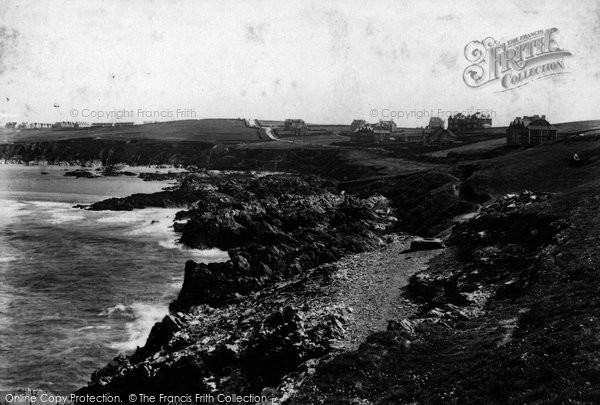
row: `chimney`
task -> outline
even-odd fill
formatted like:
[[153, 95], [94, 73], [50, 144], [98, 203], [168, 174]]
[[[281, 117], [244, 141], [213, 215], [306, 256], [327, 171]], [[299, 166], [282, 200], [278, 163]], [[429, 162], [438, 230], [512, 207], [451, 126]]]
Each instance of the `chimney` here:
[[542, 115], [542, 119], [546, 120], [544, 119], [546, 119], [546, 115]]

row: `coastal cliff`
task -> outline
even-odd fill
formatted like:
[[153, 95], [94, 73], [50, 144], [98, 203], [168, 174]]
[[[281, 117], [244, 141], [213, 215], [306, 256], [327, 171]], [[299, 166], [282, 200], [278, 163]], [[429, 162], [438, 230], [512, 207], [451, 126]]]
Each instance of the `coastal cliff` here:
[[[372, 190], [361, 187], [362, 193], [355, 192], [356, 185], [315, 176], [212, 171], [191, 174], [182, 179], [178, 188], [160, 193], [105, 200], [87, 207], [93, 210], [120, 210], [139, 209], [148, 206], [173, 206], [186, 208], [177, 214], [175, 228], [181, 234], [180, 243], [193, 248], [217, 248], [228, 251], [230, 260], [224, 263], [201, 264], [190, 261], [186, 263], [183, 287], [178, 297], [170, 306], [171, 314], [154, 327], [145, 345], [128, 357], [121, 356], [93, 375], [90, 385], [80, 392], [110, 392], [123, 394], [148, 390], [155, 392], [219, 392], [258, 394], [269, 387], [274, 388], [281, 384], [286, 375], [339, 350], [338, 344], [349, 337], [345, 334], [351, 314], [344, 303], [330, 303], [326, 290], [342, 271], [333, 264], [350, 255], [390, 248], [405, 238], [398, 228], [398, 207], [406, 209], [409, 216], [416, 216], [408, 195], [415, 195], [439, 207], [438, 216], [445, 216], [442, 222], [473, 208], [471, 203], [460, 200], [453, 191], [454, 178], [433, 172], [421, 173], [426, 182], [435, 178], [426, 188], [413, 176], [371, 185]], [[423, 234], [435, 233], [426, 220], [420, 227]]]

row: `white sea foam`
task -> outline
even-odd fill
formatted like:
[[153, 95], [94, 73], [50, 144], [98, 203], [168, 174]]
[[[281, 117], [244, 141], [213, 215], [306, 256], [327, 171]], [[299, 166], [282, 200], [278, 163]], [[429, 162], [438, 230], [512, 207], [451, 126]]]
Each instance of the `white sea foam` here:
[[131, 351], [144, 345], [153, 326], [157, 322], [163, 319], [168, 313], [168, 309], [167, 305], [160, 305], [143, 303], [139, 302], [127, 306], [134, 316], [134, 320], [125, 325], [127, 333], [127, 340], [110, 344], [111, 348], [121, 351]]
[[19, 258], [16, 256], [3, 256], [5, 257], [0, 257], [0, 263], [6, 263], [14, 261], [17, 261]]
[[157, 244], [166, 249], [176, 249], [189, 256], [198, 262], [206, 263], [213, 262], [224, 262], [230, 259], [228, 253], [217, 248], [207, 249], [195, 249], [187, 247], [174, 239], [160, 240]]
[[97, 315], [102, 316], [109, 316], [113, 314], [114, 313], [126, 313], [131, 312], [131, 308], [130, 308], [126, 305], [120, 303], [115, 305], [104, 310]]
[[95, 329], [103, 330], [107, 330], [111, 329], [111, 326], [109, 325], [90, 325], [84, 327], [78, 328], [79, 331]]
[[71, 212], [52, 212], [50, 220], [49, 218], [50, 223], [55, 224], [61, 224], [67, 222], [80, 221], [85, 219], [85, 216], [80, 213], [80, 211], [73, 211]]
[[49, 206], [62, 207], [69, 206], [69, 204], [64, 202], [55, 201], [37, 200], [28, 200], [27, 203], [39, 206]]
[[108, 216], [105, 217], [97, 218], [96, 221], [102, 223], [127, 223], [136, 222], [140, 220], [140, 219], [135, 216], [129, 215], [122, 214], [118, 215]]
[[12, 222], [16, 217], [23, 216], [31, 214], [31, 210], [28, 209], [28, 205], [22, 202], [9, 200], [0, 200], [0, 224], [4, 224]]

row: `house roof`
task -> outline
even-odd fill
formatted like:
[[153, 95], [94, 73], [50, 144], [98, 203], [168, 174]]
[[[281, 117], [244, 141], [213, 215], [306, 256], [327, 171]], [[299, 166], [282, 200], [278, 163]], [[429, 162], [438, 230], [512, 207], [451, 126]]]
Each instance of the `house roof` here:
[[[537, 115], [532, 116], [517, 117], [511, 122], [510, 126], [519, 125], [529, 128], [538, 129], [542, 129], [538, 127], [543, 127], [543, 129], [554, 129], [548, 121], [544, 118]], [[533, 128], [532, 126], [535, 126], [539, 128]]]
[[459, 142], [455, 134], [451, 130], [447, 129], [439, 128], [435, 128], [437, 129], [424, 133], [424, 139], [428, 142], [435, 142], [439, 141], [444, 138], [452, 141], [453, 142]]
[[553, 126], [549, 124], [547, 125], [528, 125], [527, 127], [528, 129], [539, 130], [556, 130], [556, 127]]

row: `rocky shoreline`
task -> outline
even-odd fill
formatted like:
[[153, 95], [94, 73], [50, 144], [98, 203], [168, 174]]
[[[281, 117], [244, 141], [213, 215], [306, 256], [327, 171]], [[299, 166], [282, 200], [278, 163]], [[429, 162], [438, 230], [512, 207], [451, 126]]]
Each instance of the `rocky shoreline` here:
[[[231, 172], [215, 173], [200, 172], [186, 175], [174, 189], [150, 195], [142, 194], [102, 201], [85, 208], [93, 210], [128, 210], [149, 207], [186, 207], [176, 215], [175, 229], [181, 234], [180, 243], [192, 248], [218, 248], [229, 252], [230, 260], [224, 263], [199, 264], [192, 261], [186, 263], [183, 287], [178, 297], [170, 306], [171, 314], [153, 328], [145, 346], [129, 356], [120, 356], [93, 375], [90, 383], [80, 393], [192, 392], [213, 393], [261, 394], [282, 400], [289, 396], [296, 380], [295, 373], [311, 371], [323, 359], [340, 352], [365, 331], [346, 334], [355, 309], [344, 299], [333, 300], [341, 287], [334, 282], [354, 266], [340, 266], [344, 258], [364, 252], [384, 252], [398, 245], [405, 254], [412, 238], [398, 232], [396, 210], [393, 200], [376, 193], [365, 195], [350, 194], [331, 181], [314, 176]], [[413, 252], [405, 257], [395, 248], [393, 257], [400, 257], [406, 270], [403, 284], [417, 267], [410, 257], [433, 257], [440, 251]], [[357, 316], [360, 326], [374, 317], [361, 308]], [[394, 278], [394, 265], [387, 266], [389, 273], [385, 279]], [[354, 283], [370, 279], [368, 274], [362, 274]], [[390, 294], [396, 297], [400, 284], [392, 288]]]
[[[448, 249], [426, 250], [440, 245], [398, 232], [398, 223], [407, 223], [398, 210], [398, 190], [409, 187], [405, 183], [370, 186], [387, 192], [387, 196], [365, 192], [348, 194], [349, 186], [317, 177], [282, 174], [260, 176], [255, 173], [188, 174], [174, 190], [98, 202], [87, 209], [135, 209], [147, 206], [185, 206], [177, 215], [176, 230], [181, 233], [180, 242], [191, 248], [218, 248], [229, 251], [230, 260], [224, 263], [199, 264], [192, 261], [186, 262], [184, 284], [178, 298], [170, 305], [171, 314], [155, 325], [144, 347], [129, 356], [121, 355], [93, 375], [90, 384], [77, 393], [177, 393], [261, 395], [274, 403], [297, 404], [330, 403], [493, 402], [498, 399], [512, 401], [495, 386], [480, 387], [468, 370], [487, 356], [482, 374], [493, 373], [493, 362], [501, 362], [502, 356], [529, 356], [511, 342], [526, 342], [527, 336], [522, 334], [535, 305], [528, 301], [552, 260], [552, 253], [568, 226], [565, 212], [556, 208], [556, 195], [526, 191], [506, 195], [481, 207], [469, 220], [458, 221], [445, 238]], [[522, 366], [529, 370], [539, 363], [526, 357]], [[440, 199], [422, 194], [422, 200], [437, 203]], [[435, 193], [452, 188], [443, 181]], [[435, 227], [423, 229], [422, 236], [430, 235]], [[474, 206], [458, 200], [447, 204]]]

